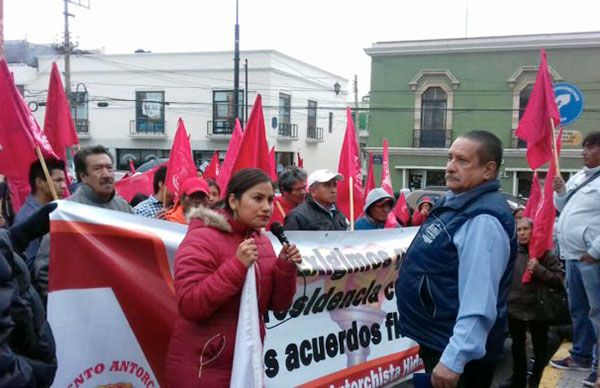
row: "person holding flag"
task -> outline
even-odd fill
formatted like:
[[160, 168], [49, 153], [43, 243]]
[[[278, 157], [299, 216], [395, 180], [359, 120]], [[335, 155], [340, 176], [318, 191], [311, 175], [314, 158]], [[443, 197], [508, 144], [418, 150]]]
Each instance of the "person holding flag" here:
[[[265, 227], [271, 217], [274, 194], [272, 182], [266, 173], [256, 168], [248, 168], [237, 171], [228, 183], [223, 210], [216, 210], [200, 207], [190, 212], [190, 222], [187, 234], [177, 250], [174, 267], [174, 281], [179, 317], [174, 326], [166, 359], [166, 387], [229, 387], [232, 372], [238, 317], [241, 304], [240, 295], [249, 271], [256, 271], [259, 321], [267, 309], [279, 311], [289, 308], [296, 290], [296, 263], [301, 262], [301, 255], [295, 245], [284, 244], [279, 254], [275, 254], [271, 242], [261, 229]], [[261, 324], [260, 335], [262, 341], [266, 330]]]
[[600, 130], [587, 135], [583, 142], [583, 155], [584, 168], [570, 178], [566, 184], [559, 174], [553, 179], [554, 205], [560, 213], [557, 225], [558, 238], [560, 253], [566, 264], [569, 306], [573, 325], [573, 345], [570, 356], [564, 359], [552, 360], [549, 365], [561, 369], [592, 370], [583, 383], [592, 387], [597, 378], [598, 358], [598, 332], [600, 325]]
[[[61, 200], [67, 186], [67, 182], [65, 176], [65, 165], [62, 160], [54, 159], [46, 159], [45, 162], [52, 182], [47, 181], [41, 162], [39, 160], [33, 163], [30, 168], [29, 183], [32, 191], [15, 217], [14, 225], [19, 224], [26, 220], [34, 213], [44, 205], [54, 200], [52, 192], [49, 185], [52, 184], [59, 199]], [[34, 261], [41, 241], [41, 237], [34, 240], [30, 243], [25, 251], [26, 263], [30, 270], [32, 270]]]

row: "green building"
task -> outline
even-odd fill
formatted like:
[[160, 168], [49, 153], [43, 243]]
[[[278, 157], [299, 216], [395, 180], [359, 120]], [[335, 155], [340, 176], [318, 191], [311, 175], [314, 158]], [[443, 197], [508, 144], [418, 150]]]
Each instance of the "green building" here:
[[551, 73], [555, 82], [565, 82], [576, 85], [584, 95], [584, 110], [577, 120], [564, 128], [563, 149], [560, 160], [561, 173], [566, 177], [582, 168], [581, 141], [586, 134], [600, 128], [600, 32], [413, 41], [377, 42], [364, 51], [372, 58], [369, 128], [365, 151], [380, 153], [383, 138], [388, 138], [390, 146], [390, 167], [395, 190], [445, 184], [444, 175], [448, 148], [459, 135], [470, 130], [483, 129], [494, 132], [502, 141], [505, 147], [504, 162], [500, 174], [503, 190], [514, 195], [528, 197], [532, 175], [525, 158], [525, 144], [518, 140], [514, 134], [529, 97], [535, 79], [540, 58], [540, 49], [545, 47]]

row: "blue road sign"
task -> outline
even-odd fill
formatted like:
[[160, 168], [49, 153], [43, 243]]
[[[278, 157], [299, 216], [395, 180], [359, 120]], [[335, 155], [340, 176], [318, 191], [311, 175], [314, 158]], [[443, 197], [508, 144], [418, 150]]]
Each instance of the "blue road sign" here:
[[584, 98], [580, 89], [576, 85], [569, 83], [563, 82], [554, 84], [554, 91], [557, 105], [560, 115], [560, 126], [566, 126], [571, 124], [578, 119], [583, 111], [584, 105]]

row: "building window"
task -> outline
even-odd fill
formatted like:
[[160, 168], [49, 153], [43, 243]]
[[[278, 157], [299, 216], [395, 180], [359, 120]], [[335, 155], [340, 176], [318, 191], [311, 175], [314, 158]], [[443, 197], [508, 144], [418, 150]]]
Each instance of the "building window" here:
[[[213, 111], [212, 134], [231, 134], [234, 130], [236, 114], [235, 116], [234, 91], [232, 90], [215, 90], [213, 93]], [[238, 112], [237, 117], [243, 120], [244, 95], [244, 91], [240, 90], [238, 93]]]
[[[526, 148], [526, 143], [517, 138], [516, 134], [516, 130], [527, 105], [531, 91], [537, 75], [538, 67], [537, 65], [520, 66], [510, 77], [507, 81], [509, 87], [512, 91], [513, 103], [512, 102], [511, 137], [511, 148]], [[564, 79], [551, 67], [548, 68], [554, 82], [562, 81]]]
[[279, 129], [279, 135], [284, 136], [291, 137], [291, 96], [287, 94], [281, 93], [279, 95], [279, 121], [278, 125]]
[[89, 134], [89, 113], [88, 96], [86, 91], [78, 91], [70, 93], [72, 97], [71, 110], [72, 116], [75, 124], [76, 130], [78, 134]]
[[117, 159], [117, 170], [129, 170], [129, 160], [133, 160], [135, 168], [137, 168], [143, 164], [151, 160], [156, 159], [161, 159], [169, 157], [170, 150], [158, 149], [116, 149]]
[[333, 112], [329, 112], [328, 119], [328, 132], [331, 133], [332, 133], [333, 129]]
[[[519, 110], [518, 117], [519, 121], [520, 121], [525, 111], [528, 104], [531, 93], [534, 85], [530, 84], [520, 91], [519, 96]], [[526, 141], [519, 139], [517, 141], [517, 148], [526, 148]]]
[[455, 91], [459, 89], [460, 82], [449, 70], [441, 69], [423, 69], [409, 83], [410, 90], [415, 92], [415, 116], [413, 136], [413, 146], [417, 148], [422, 147], [448, 148], [452, 141], [453, 119], [452, 113]]
[[275, 153], [276, 165], [277, 172], [278, 174], [282, 171], [287, 167], [294, 165], [294, 152], [277, 152]]
[[421, 122], [420, 145], [421, 147], [444, 148], [446, 143], [446, 125], [447, 103], [447, 94], [439, 87], [430, 87], [423, 93], [421, 109]]
[[164, 107], [165, 105], [164, 96], [164, 91], [138, 91], [136, 94], [136, 124], [135, 128], [137, 133], [165, 133]]
[[[307, 117], [307, 138], [317, 139], [317, 101], [308, 100]], [[321, 139], [322, 137], [322, 128], [321, 130]]]

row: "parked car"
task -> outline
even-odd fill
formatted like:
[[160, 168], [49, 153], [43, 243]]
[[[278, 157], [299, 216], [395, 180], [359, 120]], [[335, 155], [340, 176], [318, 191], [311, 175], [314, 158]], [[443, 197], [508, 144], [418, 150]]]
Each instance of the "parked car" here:
[[[424, 197], [428, 197], [434, 202], [440, 199], [448, 190], [448, 188], [444, 186], [429, 186], [422, 189], [418, 189], [411, 192], [406, 196], [406, 200], [409, 207], [413, 210], [416, 208], [418, 202]], [[502, 192], [502, 194], [506, 199], [509, 206], [513, 211], [518, 207], [525, 207], [526, 201], [522, 198], [513, 196], [507, 193]]]

